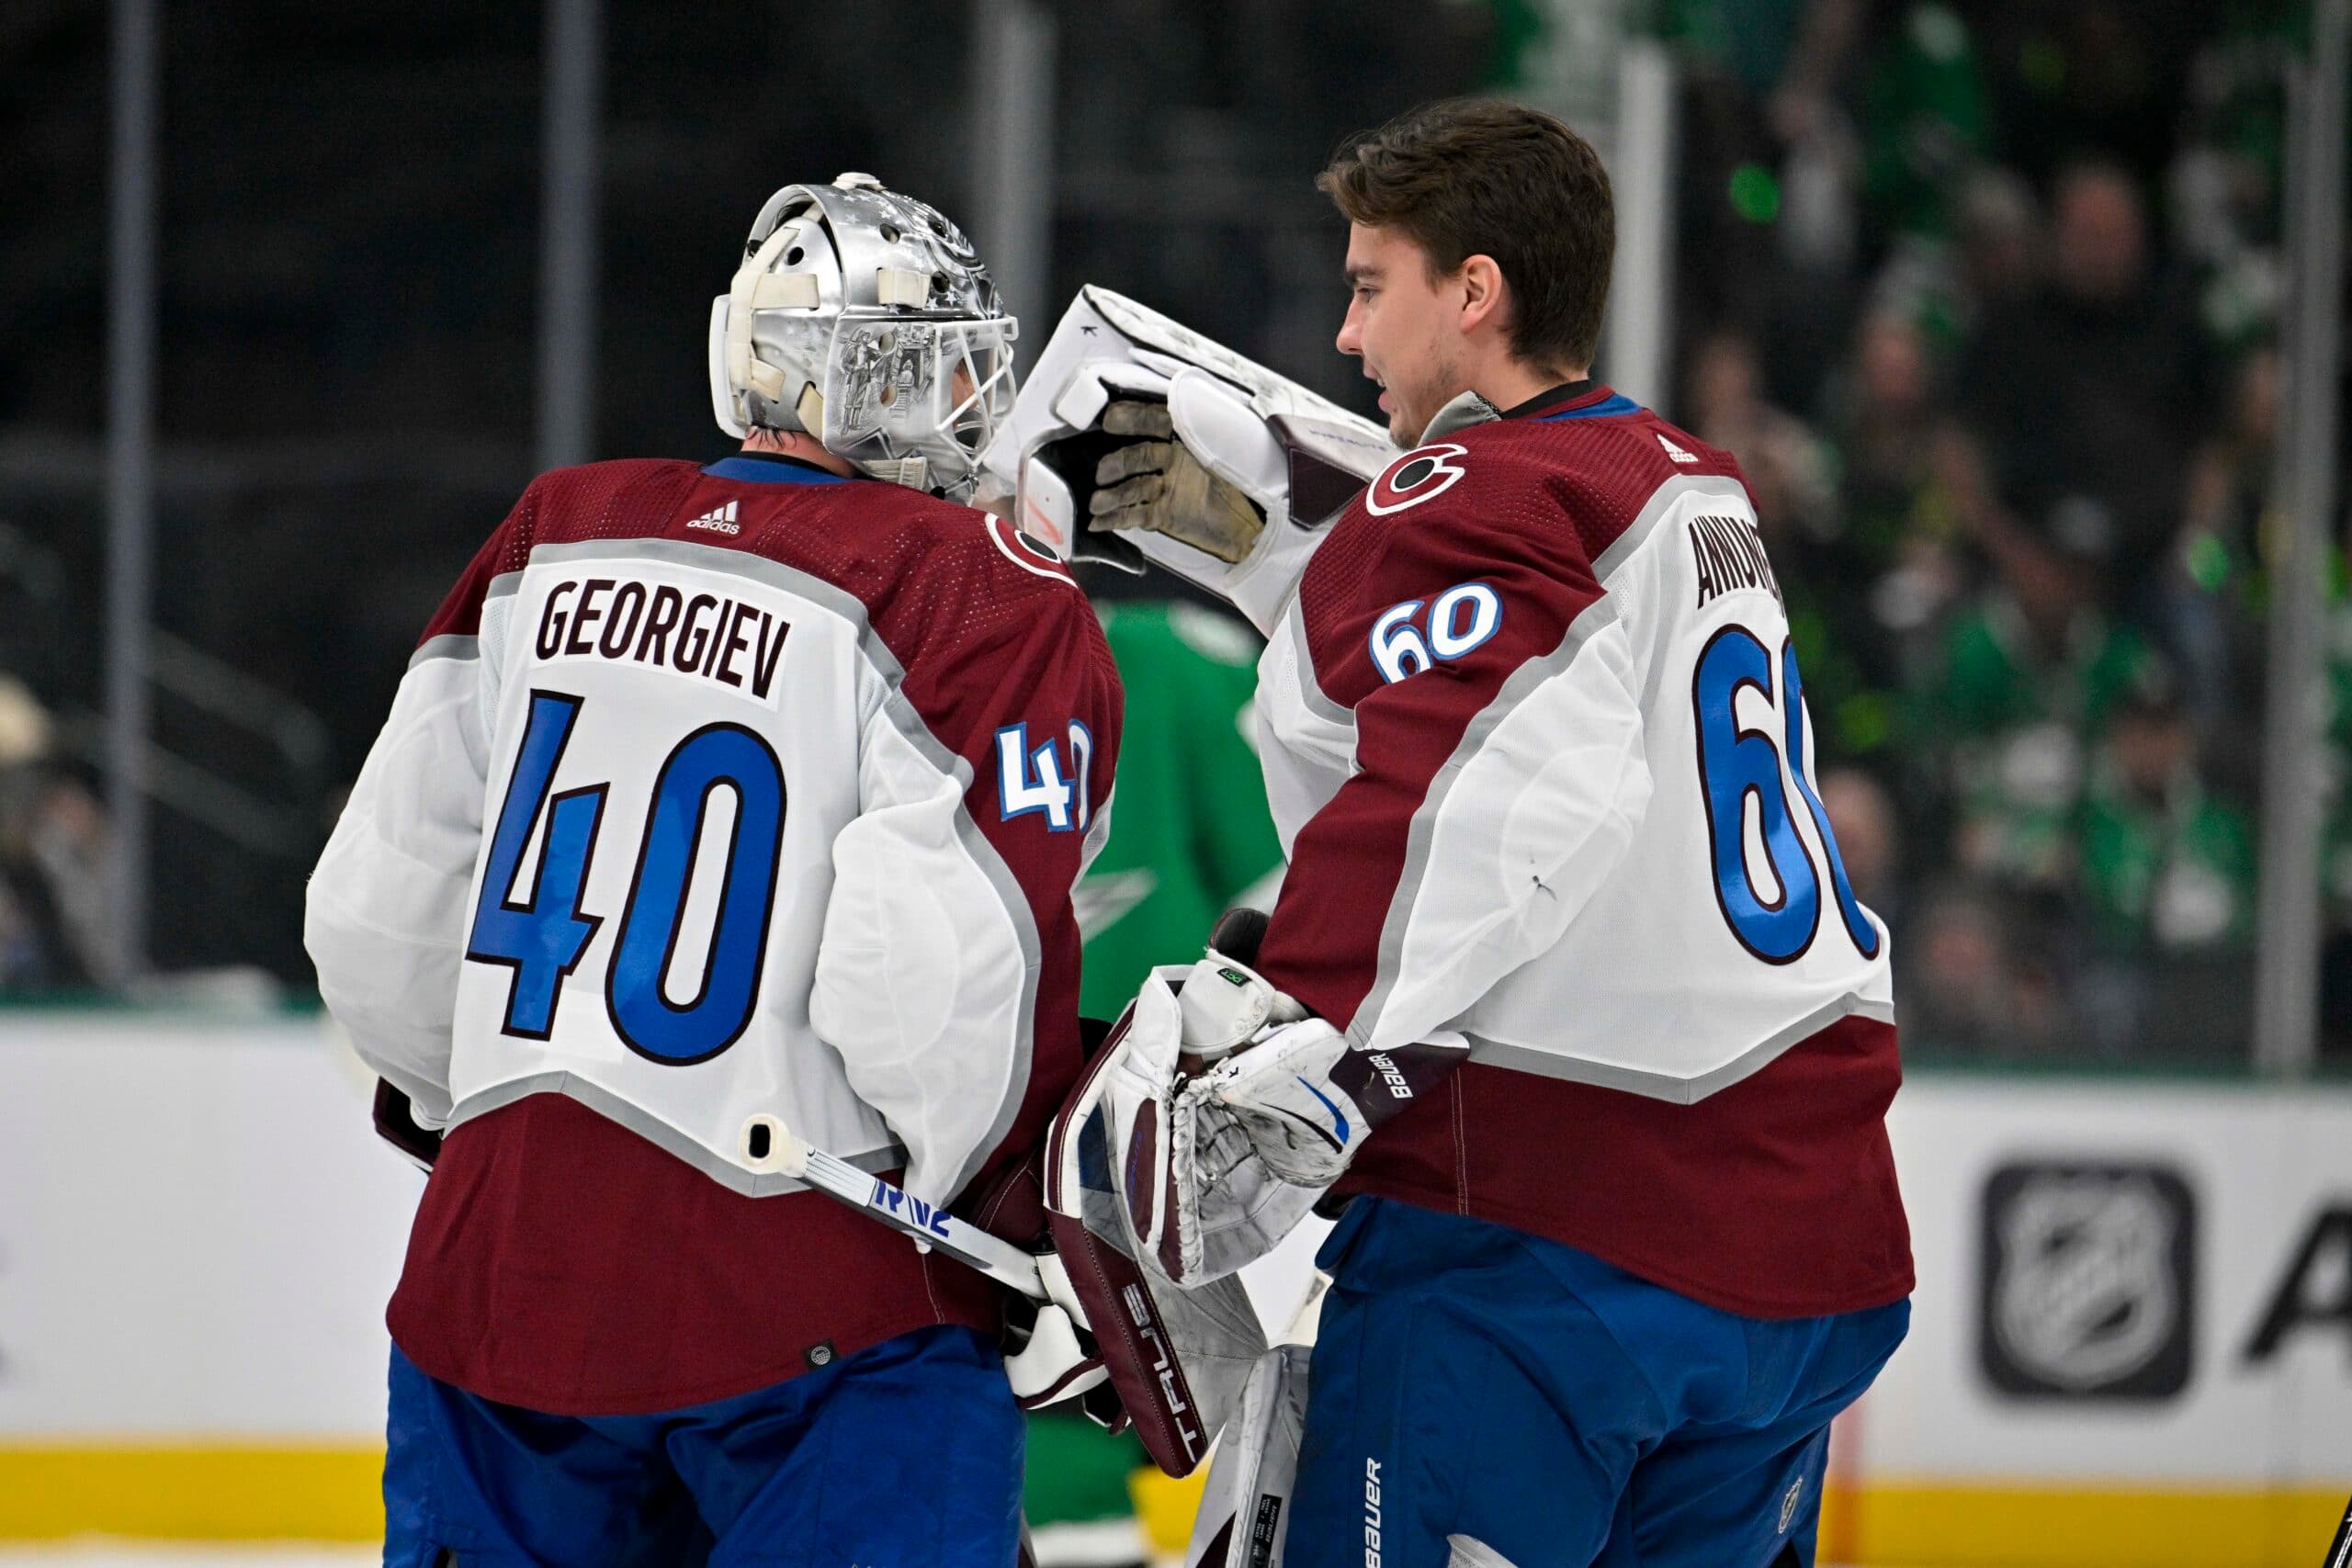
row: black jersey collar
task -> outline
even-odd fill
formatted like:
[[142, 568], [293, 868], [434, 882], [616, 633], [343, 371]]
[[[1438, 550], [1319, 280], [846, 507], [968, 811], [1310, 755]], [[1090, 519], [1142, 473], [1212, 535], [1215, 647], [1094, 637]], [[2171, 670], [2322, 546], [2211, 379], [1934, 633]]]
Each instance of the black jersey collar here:
[[1607, 389], [1589, 377], [1556, 385], [1499, 413], [1501, 419], [1541, 416], [1598, 394], [1606, 395]]

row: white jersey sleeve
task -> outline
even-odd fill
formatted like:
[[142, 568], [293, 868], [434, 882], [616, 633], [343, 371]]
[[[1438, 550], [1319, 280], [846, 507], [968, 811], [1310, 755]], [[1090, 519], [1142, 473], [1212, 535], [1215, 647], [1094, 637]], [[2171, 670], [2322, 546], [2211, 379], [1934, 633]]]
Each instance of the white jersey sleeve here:
[[408, 1096], [420, 1126], [438, 1129], [449, 1120], [452, 1025], [464, 948], [469, 898], [481, 843], [485, 784], [491, 760], [483, 675], [474, 635], [432, 635], [415, 655], [309, 885], [304, 941], [315, 966], [322, 999], [366, 1064]]

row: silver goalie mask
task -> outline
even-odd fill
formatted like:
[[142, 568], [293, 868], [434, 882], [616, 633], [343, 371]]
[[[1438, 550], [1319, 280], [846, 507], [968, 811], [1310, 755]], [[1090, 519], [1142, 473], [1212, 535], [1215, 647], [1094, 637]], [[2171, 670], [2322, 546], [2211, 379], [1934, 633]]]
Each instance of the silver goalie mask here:
[[986, 269], [962, 231], [934, 209], [861, 174], [842, 174], [832, 184], [787, 186], [770, 197], [755, 220], [729, 291], [713, 300], [708, 369], [718, 425], [739, 438], [754, 427], [807, 434], [872, 477], [968, 501], [982, 450], [1013, 401], [1012, 348], [1018, 322], [1005, 314]]

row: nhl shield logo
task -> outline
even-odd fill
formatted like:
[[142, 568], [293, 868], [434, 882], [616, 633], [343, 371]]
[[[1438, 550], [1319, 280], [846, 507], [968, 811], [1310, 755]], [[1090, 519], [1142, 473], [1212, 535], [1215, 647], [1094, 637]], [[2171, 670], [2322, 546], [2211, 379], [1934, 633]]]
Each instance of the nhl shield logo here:
[[2155, 1165], [2019, 1163], [2001, 1167], [1986, 1182], [1983, 1213], [1980, 1348], [1982, 1368], [1995, 1389], [2015, 1396], [2092, 1400], [2162, 1400], [2178, 1394], [2188, 1382], [2193, 1353], [2196, 1271], [2195, 1203], [2188, 1185], [2174, 1169]]

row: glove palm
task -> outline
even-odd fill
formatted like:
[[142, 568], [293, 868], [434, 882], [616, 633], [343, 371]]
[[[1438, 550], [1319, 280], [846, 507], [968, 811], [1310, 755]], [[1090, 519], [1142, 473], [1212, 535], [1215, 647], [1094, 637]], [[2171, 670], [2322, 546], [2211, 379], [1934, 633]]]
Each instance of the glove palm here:
[[1178, 439], [1166, 404], [1124, 400], [1108, 405], [1101, 427], [1108, 434], [1142, 437], [1104, 456], [1097, 464], [1088, 526], [1091, 532], [1150, 531], [1159, 533], [1228, 563], [1239, 562], [1250, 553], [1264, 525], [1264, 514], [1246, 493], [1209, 471]]

